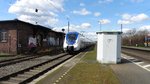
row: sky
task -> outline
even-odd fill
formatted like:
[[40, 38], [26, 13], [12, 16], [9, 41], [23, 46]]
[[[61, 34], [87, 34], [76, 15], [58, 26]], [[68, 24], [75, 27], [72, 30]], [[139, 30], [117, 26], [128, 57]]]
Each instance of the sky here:
[[[146, 29], [150, 30], [150, 8], [149, 3], [150, 5], [150, 0], [0, 0], [0, 20], [10, 20], [17, 19], [28, 22], [34, 24], [37, 22], [38, 26], [39, 25], [45, 26], [54, 29], [52, 30], [60, 31], [65, 28], [65, 32], [67, 32], [68, 26], [68, 22], [71, 24], [69, 25], [70, 31], [76, 31], [84, 34], [91, 38], [96, 38], [96, 32], [103, 31], [120, 31], [121, 27], [121, 23], [123, 26], [123, 30], [124, 32], [131, 29], [136, 28], [137, 30]], [[38, 10], [37, 12], [34, 10]]]

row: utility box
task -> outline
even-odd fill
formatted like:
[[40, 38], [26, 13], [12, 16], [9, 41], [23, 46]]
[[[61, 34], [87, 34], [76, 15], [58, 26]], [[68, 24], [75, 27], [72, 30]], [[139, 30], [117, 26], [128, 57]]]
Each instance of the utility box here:
[[111, 64], [116, 64], [120, 62], [121, 62], [121, 33], [123, 32], [108, 31], [105, 31], [101, 32], [97, 32], [98, 36], [97, 45], [97, 58], [98, 62], [102, 63]]

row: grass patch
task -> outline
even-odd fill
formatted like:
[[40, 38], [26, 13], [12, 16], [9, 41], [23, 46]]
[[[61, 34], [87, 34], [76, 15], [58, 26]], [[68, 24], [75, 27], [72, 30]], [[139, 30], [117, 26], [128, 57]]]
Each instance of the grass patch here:
[[67, 75], [64, 76], [63, 79], [62, 78], [58, 84], [120, 84], [118, 79], [117, 78], [114, 74], [113, 72], [108, 65], [103, 65], [97, 62], [96, 59], [96, 49], [95, 49], [91, 51], [86, 54], [76, 66], [71, 69], [67, 74]]

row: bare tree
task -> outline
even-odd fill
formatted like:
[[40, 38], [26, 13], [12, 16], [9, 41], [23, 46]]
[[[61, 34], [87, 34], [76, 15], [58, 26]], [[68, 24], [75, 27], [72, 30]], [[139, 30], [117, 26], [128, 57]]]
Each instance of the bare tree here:
[[144, 46], [145, 40], [145, 36], [150, 33], [148, 30], [141, 30], [137, 31], [134, 27], [134, 29], [130, 30], [123, 34], [122, 39], [122, 45], [125, 45], [130, 46], [128, 45], [132, 46], [136, 46], [139, 45], [140, 46]]
[[141, 30], [139, 31], [138, 31], [136, 36], [138, 37], [137, 41], [139, 45], [144, 46], [145, 40], [145, 35], [146, 37], [149, 33], [149, 31], [147, 30]]
[[131, 45], [129, 46], [133, 45], [134, 39], [132, 38], [134, 38], [136, 33], [136, 29], [134, 27], [132, 30], [128, 30], [127, 32], [123, 34], [123, 40], [122, 41], [123, 45]]

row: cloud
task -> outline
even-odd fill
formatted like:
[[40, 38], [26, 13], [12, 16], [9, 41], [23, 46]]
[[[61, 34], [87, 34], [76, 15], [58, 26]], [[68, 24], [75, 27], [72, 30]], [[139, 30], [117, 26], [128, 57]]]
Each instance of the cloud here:
[[[68, 31], [68, 26], [67, 25], [62, 27], [56, 27], [52, 29], [59, 32], [62, 32], [62, 29], [65, 29], [65, 33], [69, 32]], [[78, 25], [70, 24], [69, 29], [69, 31], [79, 31], [77, 30], [81, 27]]]
[[82, 23], [81, 26], [81, 28], [85, 28], [84, 29], [92, 27], [91, 26], [91, 24], [89, 23]]
[[90, 40], [95, 41], [97, 40], [97, 36], [96, 32], [87, 32], [83, 33], [84, 35], [85, 36], [90, 39]]
[[131, 21], [125, 20], [118, 20], [118, 24], [131, 24]]
[[122, 31], [123, 33], [127, 33], [129, 31], [133, 29], [128, 28], [123, 28]]
[[[72, 32], [74, 31], [79, 32], [79, 33], [84, 35], [85, 37], [90, 39], [91, 40], [96, 41], [97, 40], [97, 36], [96, 32], [87, 32], [86, 30], [89, 28], [91, 28], [91, 24], [86, 22], [84, 23], [83, 23], [79, 25], [70, 24], [69, 31]], [[65, 31], [63, 32], [67, 33], [68, 31], [68, 26], [65, 26], [61, 27], [57, 27], [52, 29], [59, 32], [62, 32], [62, 29], [65, 29]]]
[[100, 16], [102, 14], [98, 12], [95, 12], [94, 15], [96, 17]]
[[[71, 31], [82, 31], [83, 30], [84, 31], [86, 29], [91, 28], [91, 24], [86, 22], [84, 23], [83, 23], [79, 25], [70, 24], [69, 29]], [[61, 27], [57, 27], [52, 29], [60, 32], [62, 31], [62, 29], [65, 29], [65, 32], [69, 31], [68, 30], [68, 26], [65, 26]]]
[[130, 14], [123, 14], [122, 17], [122, 19], [128, 20], [129, 19], [132, 17]]
[[131, 15], [126, 13], [127, 14], [123, 14], [122, 17], [122, 19], [120, 20], [118, 20], [118, 24], [130, 24], [138, 22], [141, 22], [149, 19], [149, 16], [143, 13], [135, 15]]
[[[70, 30], [69, 28], [70, 32], [71, 32], [75, 31], [81, 33], [79, 34], [83, 34], [86, 38], [88, 38], [93, 41], [96, 41], [97, 40], [97, 36], [96, 32], [88, 32], [84, 29], [87, 28], [89, 28], [89, 23], [83, 23], [79, 25], [77, 25], [71, 24], [70, 26]], [[68, 26], [63, 26], [65, 27], [61, 27], [53, 28], [53, 30], [60, 32], [62, 32], [62, 29], [65, 29], [65, 33], [69, 32], [68, 31]], [[83, 26], [85, 27], [82, 27]]]
[[143, 20], [148, 20], [149, 18], [149, 16], [143, 13], [135, 16], [133, 16], [131, 17], [131, 21], [136, 22], [145, 21]]
[[138, 3], [143, 2], [143, 0], [131, 0], [131, 2]]
[[[59, 20], [57, 19], [58, 15], [57, 14], [64, 11], [63, 4], [64, 4], [64, 0], [53, 0], [55, 1], [49, 0], [16, 0], [16, 2], [10, 6], [9, 10], [7, 11], [10, 13], [15, 14], [19, 17], [16, 17], [20, 20], [33, 23], [38, 22], [38, 24], [48, 25], [52, 25], [57, 23]], [[35, 10], [37, 9], [38, 11], [36, 12]]]
[[78, 11], [76, 10], [73, 11], [74, 14], [84, 15], [88, 15], [92, 13], [85, 8], [82, 9]]
[[[150, 25], [146, 25], [142, 26], [136, 29], [137, 31], [141, 31], [146, 30], [150, 31]], [[122, 29], [123, 33], [126, 33], [134, 29], [128, 28], [123, 28], [123, 31]], [[119, 31], [120, 31], [120, 30], [119, 29]]]
[[150, 25], [145, 25], [143, 26], [142, 26], [138, 29], [141, 30], [146, 30], [150, 31]]
[[101, 4], [104, 3], [112, 3], [114, 1], [112, 0], [100, 0], [97, 2]]
[[103, 24], [109, 24], [111, 21], [107, 19], [102, 19], [98, 21], [100, 22], [98, 23]]
[[80, 6], [85, 6], [85, 4], [84, 3], [80, 3]]

